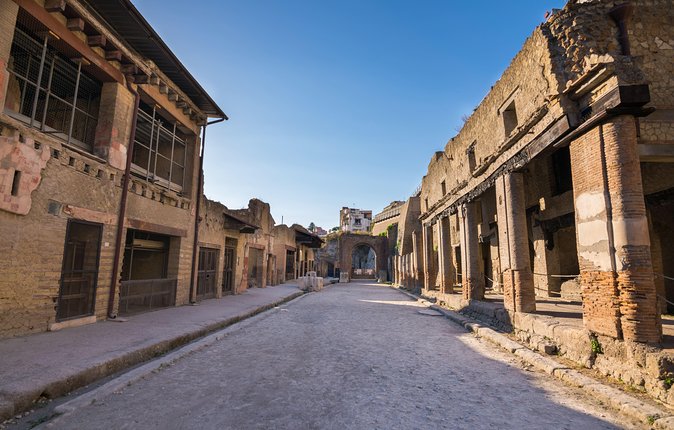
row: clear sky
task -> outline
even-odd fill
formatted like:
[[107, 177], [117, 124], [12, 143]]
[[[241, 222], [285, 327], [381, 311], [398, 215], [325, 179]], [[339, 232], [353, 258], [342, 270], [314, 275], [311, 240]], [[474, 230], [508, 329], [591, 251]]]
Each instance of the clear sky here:
[[472, 112], [531, 33], [544, 19], [545, 10], [563, 7], [564, 0], [470, 1], [438, 0], [215, 0], [181, 1], [133, 0], [135, 5], [231, 120], [208, 128], [205, 164], [205, 189], [207, 196], [232, 208], [245, 207], [252, 196], [270, 203], [276, 223], [308, 225], [311, 221], [327, 229], [338, 225], [340, 207], [346, 206], [379, 211], [392, 200], [406, 200], [420, 182], [434, 151], [441, 150], [462, 124], [461, 116]]

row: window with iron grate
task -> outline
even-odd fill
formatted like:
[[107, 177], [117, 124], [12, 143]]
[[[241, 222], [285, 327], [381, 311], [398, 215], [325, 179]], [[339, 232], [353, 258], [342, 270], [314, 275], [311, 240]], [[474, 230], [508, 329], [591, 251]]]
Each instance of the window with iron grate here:
[[135, 174], [170, 190], [181, 192], [185, 185], [185, 168], [187, 160], [186, 135], [181, 132], [176, 122], [168, 120], [159, 114], [157, 105], [152, 107], [141, 101], [136, 124], [135, 140], [132, 158], [133, 170]]
[[5, 109], [8, 114], [46, 133], [52, 134], [88, 152], [92, 152], [99, 107], [102, 84], [82, 70], [82, 64], [70, 60], [50, 45], [51, 41], [48, 32], [41, 37], [25, 28], [16, 27], [8, 67], [10, 74]]

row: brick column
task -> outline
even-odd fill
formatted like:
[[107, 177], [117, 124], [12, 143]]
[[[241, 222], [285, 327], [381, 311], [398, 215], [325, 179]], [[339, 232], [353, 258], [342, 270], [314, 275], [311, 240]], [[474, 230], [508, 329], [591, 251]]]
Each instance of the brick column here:
[[423, 257], [421, 251], [421, 241], [419, 237], [420, 233], [418, 232], [413, 232], [412, 238], [413, 242], [413, 251], [410, 257], [410, 269], [411, 281], [415, 289], [419, 287], [420, 283], [423, 282], [423, 272], [424, 268], [423, 263]]
[[430, 281], [431, 283], [431, 264], [432, 240], [432, 226], [422, 226], [422, 237], [423, 259], [423, 287], [426, 291], [431, 289]]
[[499, 240], [499, 251], [503, 281], [504, 299], [504, 306], [507, 310], [515, 312], [532, 312], [536, 310], [535, 291], [529, 256], [529, 244], [526, 217], [525, 196], [523, 174], [514, 172], [502, 176], [498, 178], [495, 185], [496, 193]]
[[132, 120], [134, 105], [134, 97], [124, 85], [114, 82], [103, 83], [100, 100], [99, 115], [95, 133], [94, 148], [94, 154], [107, 160], [110, 165], [120, 170], [125, 170], [127, 150], [132, 124]]
[[[8, 89], [15, 98], [19, 96], [19, 88], [18, 83], [15, 79], [10, 87], [8, 86], [10, 79], [10, 75], [7, 69], [10, 60], [11, 46], [13, 39], [18, 10], [18, 5], [10, 0], [0, 0], [0, 111], [4, 110]], [[12, 106], [16, 103], [11, 103]]]
[[662, 331], [653, 275], [648, 227], [637, 147], [636, 125], [633, 116], [621, 116], [613, 118], [589, 131], [571, 143], [570, 147], [572, 167], [577, 233], [577, 243], [583, 299], [583, 315], [586, 328], [598, 333], [631, 341], [653, 343], [660, 341]]
[[462, 288], [463, 298], [467, 300], [480, 300], [484, 298], [484, 278], [480, 269], [478, 235], [478, 229], [476, 215], [476, 206], [474, 202], [470, 202], [462, 205], [460, 209], [461, 231], [460, 239], [461, 241], [462, 263], [462, 271], [463, 275], [462, 284]]
[[442, 293], [453, 293], [453, 289], [452, 289], [454, 277], [451, 254], [452, 250], [450, 242], [450, 221], [449, 217], [442, 217], [439, 222], [439, 236], [438, 240], [439, 246], [439, 271], [441, 290]]

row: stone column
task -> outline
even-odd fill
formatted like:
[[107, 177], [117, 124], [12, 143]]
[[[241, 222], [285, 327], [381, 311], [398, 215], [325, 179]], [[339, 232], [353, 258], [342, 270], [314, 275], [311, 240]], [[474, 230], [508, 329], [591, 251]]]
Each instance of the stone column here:
[[529, 244], [527, 228], [524, 183], [523, 174], [514, 172], [502, 176], [498, 178], [495, 185], [497, 202], [497, 211], [499, 238], [499, 250], [503, 280], [504, 300], [504, 305], [507, 310], [515, 312], [532, 312], [536, 310], [535, 291], [529, 256]]
[[453, 279], [454, 277], [451, 254], [452, 250], [450, 242], [450, 221], [449, 217], [442, 217], [439, 222], [439, 236], [438, 240], [439, 248], [439, 271], [441, 290], [442, 293], [453, 293]]
[[[10, 77], [8, 70], [12, 43], [15, 29], [18, 10], [19, 8], [17, 4], [10, 0], [0, 0], [0, 110], [4, 109], [6, 100], [8, 96], [14, 99], [20, 98], [18, 81], [13, 77], [11, 86], [9, 85]], [[14, 100], [7, 104], [10, 109], [16, 110], [17, 104]]]
[[583, 299], [583, 317], [586, 328], [597, 333], [636, 342], [656, 343], [660, 341], [662, 330], [653, 275], [649, 235], [637, 147], [637, 132], [634, 117], [625, 115], [613, 118], [587, 132], [570, 144], [580, 277]]
[[462, 204], [460, 209], [461, 231], [462, 273], [463, 273], [462, 288], [463, 298], [467, 300], [481, 300], [484, 296], [484, 278], [480, 269], [479, 256], [478, 232], [476, 214], [476, 205], [472, 202]]

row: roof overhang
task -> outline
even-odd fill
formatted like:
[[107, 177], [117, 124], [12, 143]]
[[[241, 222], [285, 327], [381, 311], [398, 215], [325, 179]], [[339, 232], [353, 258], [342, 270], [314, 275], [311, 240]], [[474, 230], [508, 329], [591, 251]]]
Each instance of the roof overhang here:
[[180, 88], [203, 113], [210, 117], [229, 119], [226, 115], [185, 67], [151, 26], [129, 0], [85, 0], [91, 10], [102, 22], [106, 22], [110, 28], [119, 38], [127, 43], [142, 56], [154, 62], [161, 72]]
[[224, 227], [227, 229], [237, 230], [241, 233], [252, 234], [260, 227], [239, 218], [227, 212], [222, 212], [225, 218], [224, 223]]

